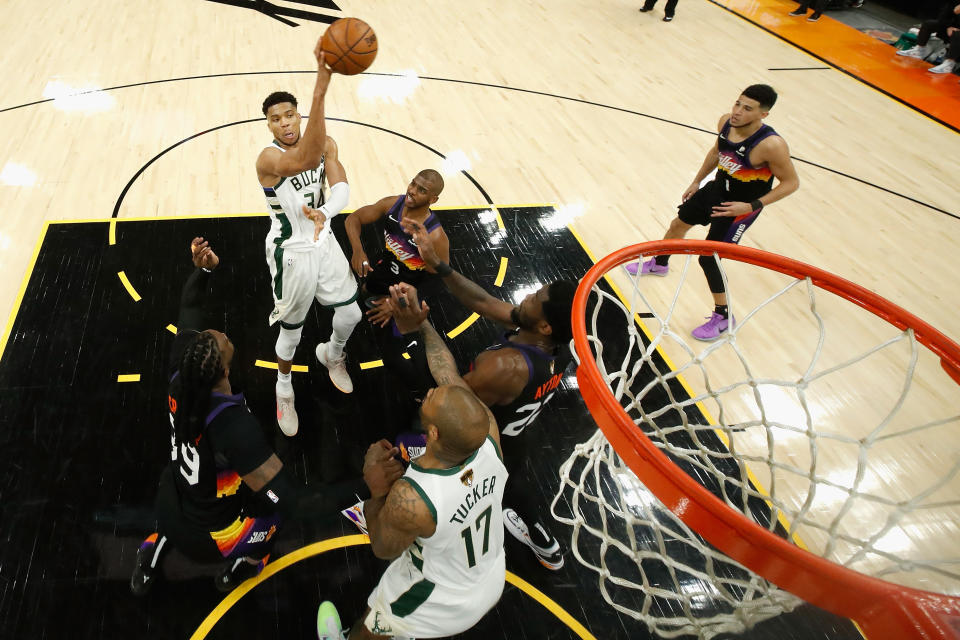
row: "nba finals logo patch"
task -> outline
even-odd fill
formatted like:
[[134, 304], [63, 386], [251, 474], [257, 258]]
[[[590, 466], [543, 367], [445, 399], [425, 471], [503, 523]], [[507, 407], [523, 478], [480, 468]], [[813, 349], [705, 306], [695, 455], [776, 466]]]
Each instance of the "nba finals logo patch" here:
[[469, 469], [461, 475], [460, 480], [465, 486], [470, 487], [473, 485], [474, 477], [473, 469]]

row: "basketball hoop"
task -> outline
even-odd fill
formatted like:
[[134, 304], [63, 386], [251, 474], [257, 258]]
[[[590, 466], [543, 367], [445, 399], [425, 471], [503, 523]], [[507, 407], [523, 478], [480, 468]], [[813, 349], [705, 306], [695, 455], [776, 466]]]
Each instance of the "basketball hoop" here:
[[[919, 440], [931, 443], [960, 427], [960, 347], [924, 321], [862, 287], [817, 268], [767, 252], [731, 244], [705, 241], [663, 240], [626, 247], [602, 259], [584, 277], [575, 296], [572, 317], [579, 389], [601, 432], [579, 447], [561, 469], [561, 488], [552, 506], [557, 519], [574, 527], [571, 547], [579, 560], [599, 573], [602, 593], [611, 605], [642, 620], [663, 637], [737, 632], [800, 604], [788, 594], [857, 622], [870, 640], [960, 639], [960, 579], [954, 558], [904, 557], [889, 543], [916, 519], [960, 508], [960, 446], [937, 454], [946, 464], [919, 488], [897, 488], [873, 466], [876, 457]], [[711, 256], [720, 263], [735, 324], [717, 341], [696, 349], [685, 340], [690, 319], [681, 311], [687, 289], [703, 304], [706, 291], [692, 256]], [[647, 599], [667, 595], [646, 576], [644, 563], [658, 556], [671, 574], [682, 570], [700, 580], [713, 577], [721, 611], [699, 619], [689, 599], [676, 594], [679, 604], [668, 617], [656, 612]], [[900, 391], [881, 391], [891, 406], [858, 409], [856, 429], [846, 433], [818, 414], [818, 403], [833, 389], [847, 402], [840, 389], [863, 379], [861, 371], [887, 375]], [[598, 282], [619, 265], [667, 253], [684, 262], [682, 273], [663, 278], [632, 277], [629, 304], [601, 288]], [[799, 364], [795, 373], [764, 374], [760, 368], [788, 366], [771, 355], [781, 344], [759, 329], [767, 318], [798, 324], [796, 340], [812, 346], [805, 356], [789, 356]], [[644, 515], [630, 503], [637, 477], [666, 511], [666, 517]], [[680, 567], [665, 555], [665, 544], [683, 536], [696, 553], [699, 565]], [[768, 282], [773, 293], [757, 293], [736, 276], [727, 281], [727, 269], [755, 271], [751, 282]], [[600, 540], [599, 560], [583, 559], [578, 538], [591, 535]], [[789, 397], [794, 422], [775, 416], [769, 397]], [[849, 449], [851, 464], [830, 476], [821, 471], [829, 454], [841, 460]], [[610, 593], [623, 587], [643, 592], [641, 605], [628, 605]], [[636, 564], [619, 577], [606, 556], [612, 550]], [[918, 415], [913, 406], [927, 389], [943, 402], [922, 401], [934, 417]], [[855, 313], [870, 331], [849, 327], [850, 303], [873, 315]], [[945, 584], [942, 594], [901, 583], [915, 580]], [[879, 326], [877, 343], [860, 348], [858, 341], [875, 327]], [[640, 526], [651, 526], [652, 547], [641, 544]], [[710, 366], [721, 357], [732, 363], [718, 375]], [[781, 456], [786, 440], [800, 452]], [[800, 546], [808, 535], [818, 541], [807, 550]], [[717, 555], [733, 568], [717, 570]], [[829, 330], [853, 337], [831, 340]], [[665, 399], [651, 407], [653, 393]], [[748, 569], [752, 576], [728, 576]], [[791, 495], [790, 482], [801, 487]], [[644, 335], [636, 329], [641, 316]], [[684, 331], [673, 330], [683, 319]], [[679, 353], [679, 366], [669, 363]], [[705, 441], [723, 441], [718, 448]]]

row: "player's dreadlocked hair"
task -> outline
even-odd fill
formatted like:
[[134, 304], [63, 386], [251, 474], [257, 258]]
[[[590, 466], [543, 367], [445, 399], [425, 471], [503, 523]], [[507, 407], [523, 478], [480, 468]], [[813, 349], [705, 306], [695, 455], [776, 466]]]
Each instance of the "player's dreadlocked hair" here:
[[179, 368], [180, 390], [174, 424], [178, 442], [195, 441], [203, 431], [205, 414], [208, 409], [213, 386], [222, 376], [224, 371], [220, 351], [212, 334], [204, 332], [199, 334], [187, 344], [182, 355]]

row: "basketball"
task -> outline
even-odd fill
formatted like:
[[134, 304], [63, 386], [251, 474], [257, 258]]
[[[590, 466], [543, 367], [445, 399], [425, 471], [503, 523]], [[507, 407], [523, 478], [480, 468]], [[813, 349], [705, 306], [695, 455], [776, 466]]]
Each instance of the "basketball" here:
[[326, 64], [335, 72], [346, 75], [355, 75], [367, 69], [373, 62], [376, 56], [378, 48], [376, 34], [368, 24], [358, 18], [341, 18], [332, 23], [327, 29], [322, 37], [321, 44]]

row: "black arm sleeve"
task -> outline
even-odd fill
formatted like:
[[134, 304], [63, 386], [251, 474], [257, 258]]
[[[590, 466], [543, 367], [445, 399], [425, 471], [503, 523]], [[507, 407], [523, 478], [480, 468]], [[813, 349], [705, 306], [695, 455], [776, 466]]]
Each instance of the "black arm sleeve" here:
[[415, 397], [422, 399], [430, 388], [436, 387], [436, 383], [430, 371], [426, 355], [423, 338], [418, 331], [402, 335], [399, 342], [410, 357], [407, 382]]
[[305, 513], [309, 515], [309, 511], [302, 509], [301, 499], [304, 494], [304, 488], [285, 465], [261, 490], [255, 493], [245, 511], [250, 515], [255, 516], [265, 515], [268, 513], [279, 512], [284, 520], [302, 518]]
[[183, 351], [187, 343], [201, 328], [204, 323], [204, 303], [208, 296], [209, 284], [211, 272], [197, 268], [189, 276], [182, 289], [180, 305], [177, 322], [177, 335], [169, 353], [169, 367], [171, 373], [178, 368]]
[[234, 471], [241, 476], [247, 475], [262, 465], [274, 452], [268, 444], [257, 420], [245, 407], [239, 405], [225, 409], [216, 421], [212, 422], [206, 433], [215, 452], [223, 456]]
[[190, 330], [199, 331], [203, 328], [204, 320], [204, 304], [208, 296], [209, 284], [211, 272], [197, 267], [191, 274], [184, 285], [181, 295], [180, 306], [177, 322], [178, 331]]

